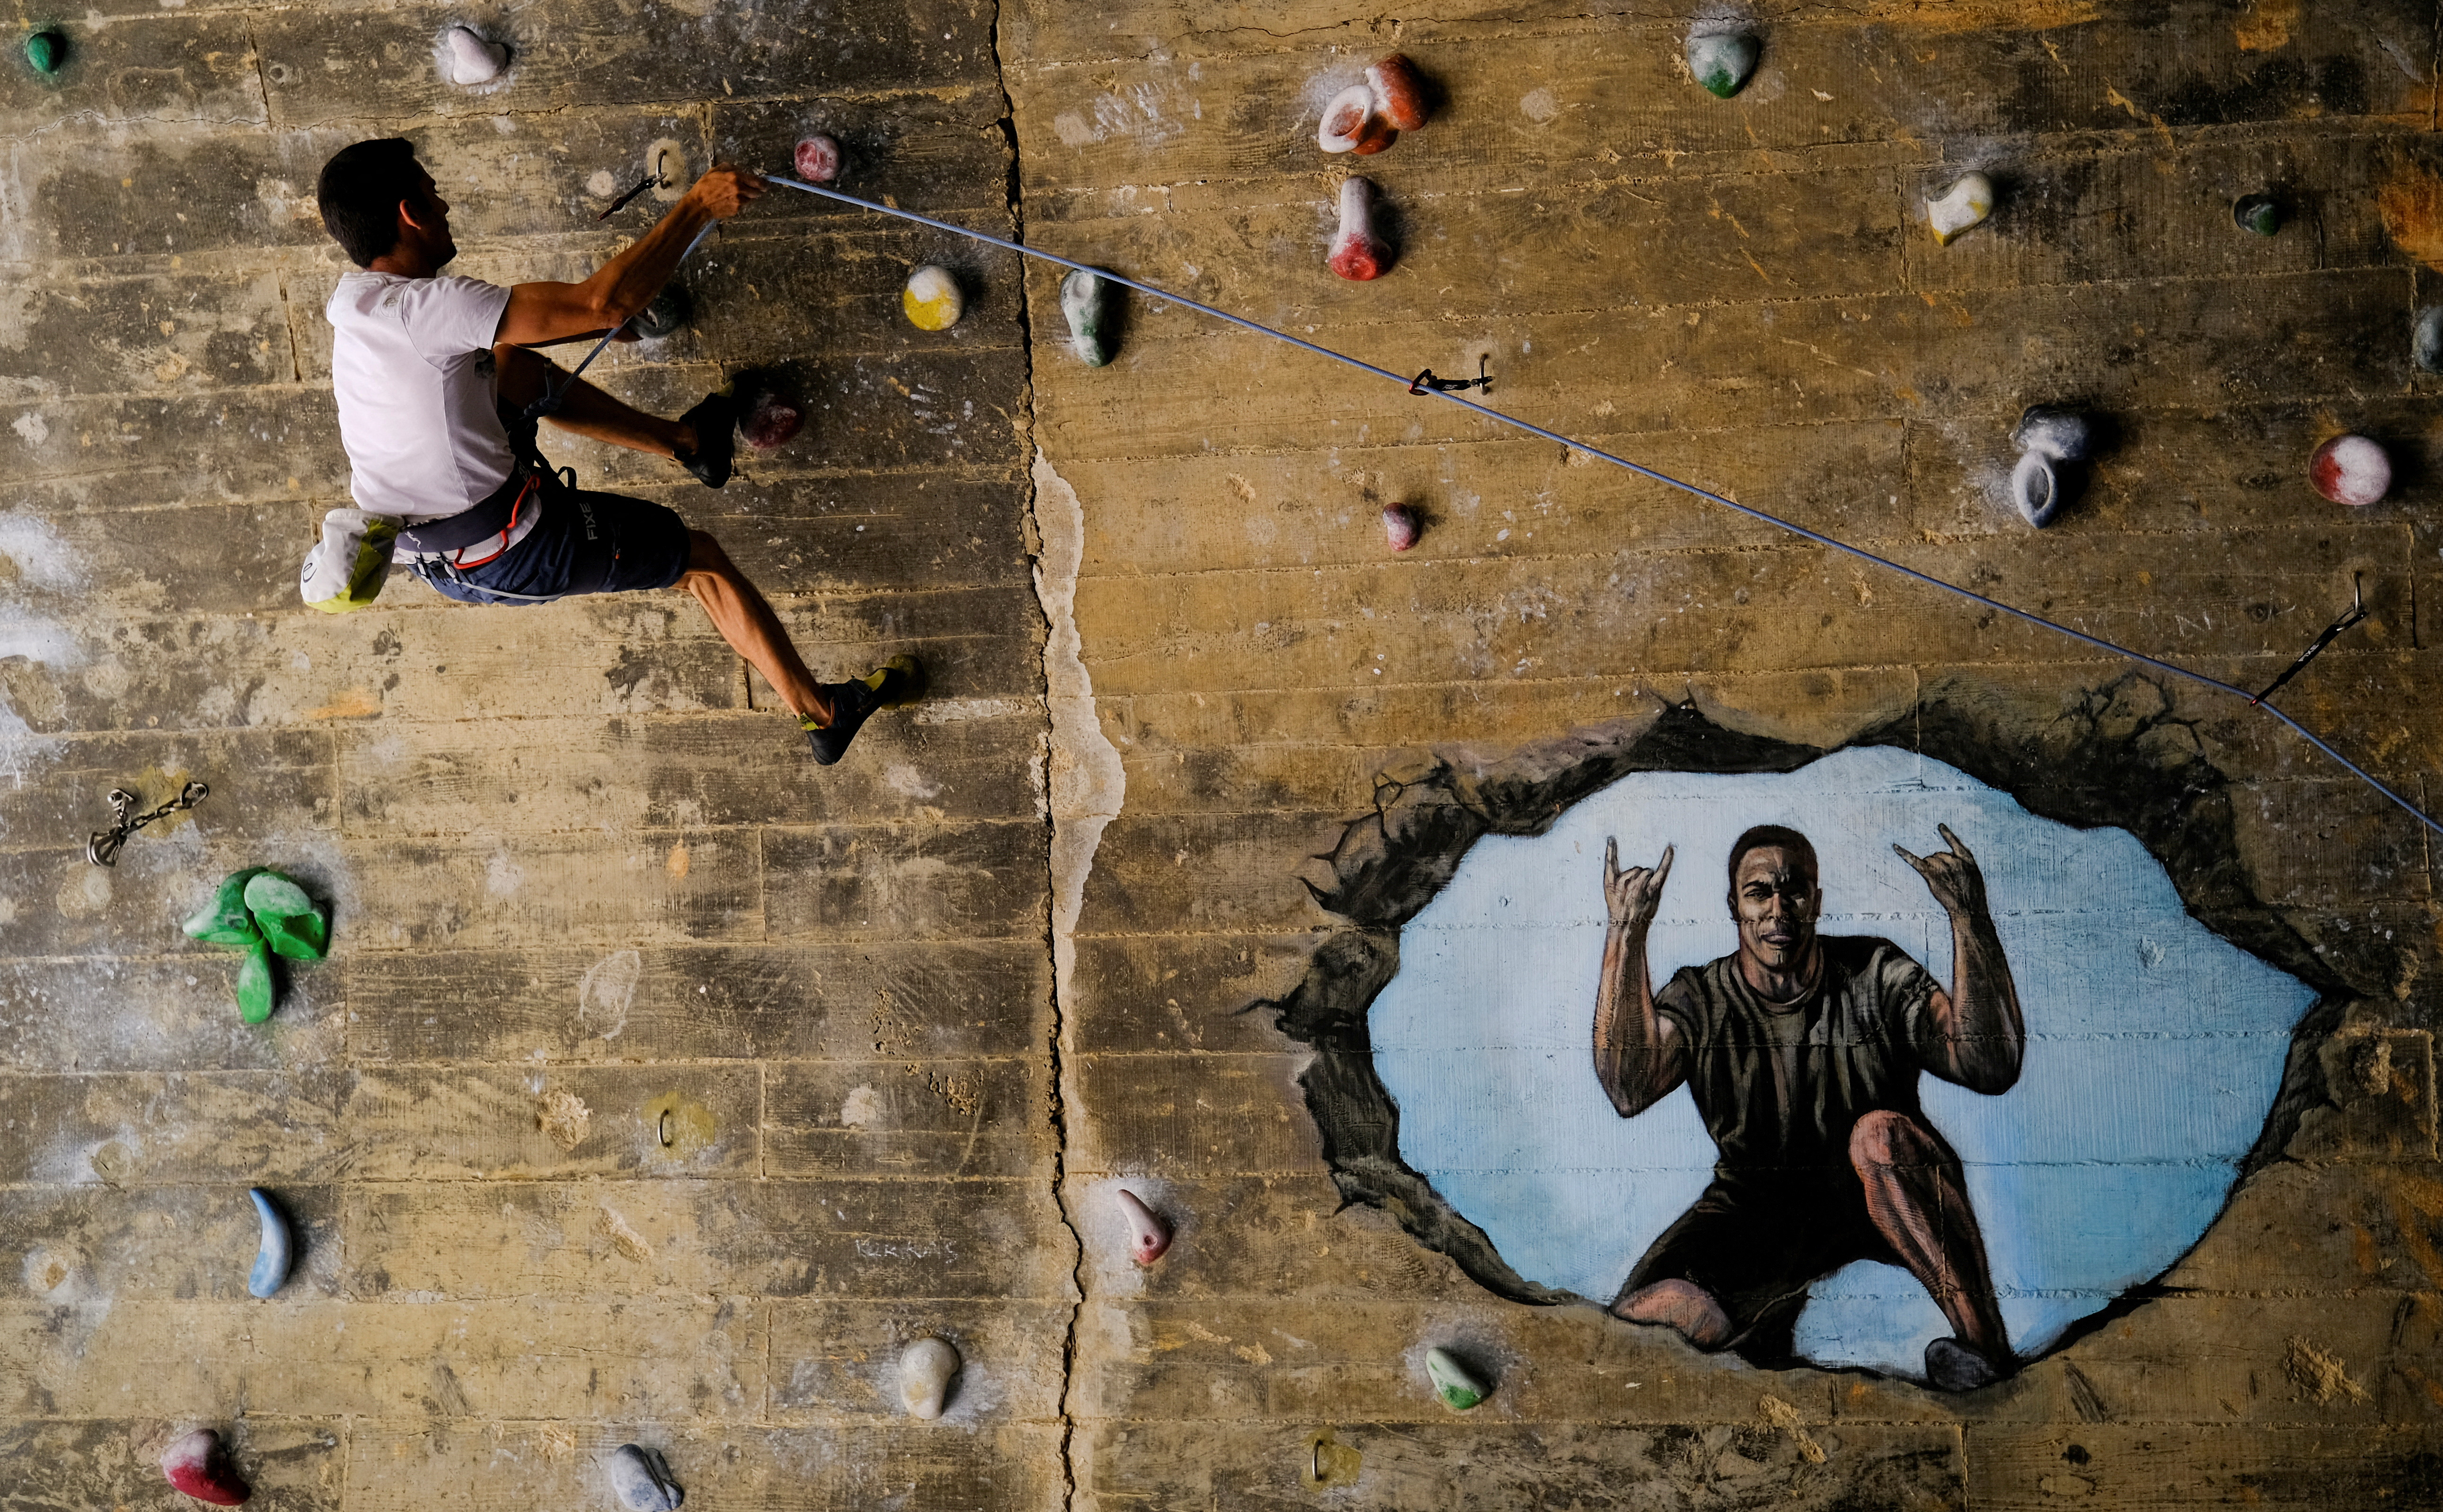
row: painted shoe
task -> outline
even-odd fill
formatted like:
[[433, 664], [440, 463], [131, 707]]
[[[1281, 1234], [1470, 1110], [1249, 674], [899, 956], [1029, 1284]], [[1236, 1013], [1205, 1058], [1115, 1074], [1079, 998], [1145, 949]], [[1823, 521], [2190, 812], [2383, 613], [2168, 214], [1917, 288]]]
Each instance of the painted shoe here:
[[876, 712], [915, 702], [925, 692], [926, 678], [920, 662], [911, 656], [895, 657], [866, 677], [839, 683], [819, 685], [833, 704], [833, 720], [826, 725], [803, 725], [816, 763], [828, 766], [839, 761], [866, 720]]
[[718, 489], [726, 484], [731, 474], [735, 448], [736, 403], [732, 390], [726, 387], [708, 395], [679, 418], [681, 423], [694, 428], [698, 445], [693, 452], [679, 451], [674, 460], [707, 486]]
[[1929, 1384], [1943, 1392], [1958, 1393], [1975, 1390], [1997, 1383], [2008, 1372], [1955, 1338], [1943, 1337], [1929, 1341], [1924, 1352], [1925, 1372]]

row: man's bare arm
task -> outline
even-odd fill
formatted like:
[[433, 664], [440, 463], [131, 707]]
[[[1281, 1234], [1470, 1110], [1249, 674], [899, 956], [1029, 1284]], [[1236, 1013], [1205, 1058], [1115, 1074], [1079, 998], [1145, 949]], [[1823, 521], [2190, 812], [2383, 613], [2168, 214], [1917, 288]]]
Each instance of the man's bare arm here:
[[763, 183], [753, 174], [726, 164], [714, 168], [692, 185], [647, 234], [613, 257], [583, 282], [524, 282], [514, 285], [496, 336], [496, 343], [540, 347], [616, 328], [644, 309], [665, 283], [699, 232], [713, 221], [729, 217], [763, 191]]
[[1605, 888], [1608, 920], [1593, 1029], [1593, 1067], [1606, 1093], [1622, 1118], [1634, 1117], [1676, 1088], [1686, 1078], [1684, 1047], [1677, 1025], [1656, 1013], [1645, 959], [1646, 938], [1673, 861], [1673, 849], [1667, 846], [1656, 868], [1619, 868], [1616, 841], [1607, 841]]
[[1921, 1048], [1934, 1074], [1982, 1094], [2000, 1094], [2016, 1083], [2024, 1061], [2025, 1032], [2021, 1008], [2008, 963], [1990, 916], [1980, 872], [1972, 852], [1944, 826], [1938, 828], [1949, 849], [1920, 858], [1895, 845], [1894, 849], [1918, 871], [1950, 917], [1955, 947], [1953, 992], [1935, 991], [1928, 1009], [1931, 1032]]

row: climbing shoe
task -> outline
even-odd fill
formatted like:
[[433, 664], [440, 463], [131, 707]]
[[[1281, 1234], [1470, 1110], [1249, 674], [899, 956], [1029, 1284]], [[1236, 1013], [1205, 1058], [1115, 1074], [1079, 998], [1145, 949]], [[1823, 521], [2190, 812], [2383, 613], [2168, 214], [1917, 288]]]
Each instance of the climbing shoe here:
[[674, 458], [682, 466], [710, 488], [721, 488], [730, 478], [735, 446], [736, 401], [732, 389], [727, 387], [709, 394], [679, 418], [681, 423], [693, 428], [698, 442], [694, 451], [679, 451]]
[[832, 705], [833, 717], [829, 724], [817, 724], [810, 716], [801, 719], [815, 760], [823, 766], [837, 763], [867, 719], [876, 711], [910, 704], [924, 694], [926, 680], [921, 664], [913, 657], [899, 655], [867, 676], [839, 683], [817, 684]]
[[1929, 1341], [1924, 1352], [1925, 1374], [1929, 1384], [1943, 1392], [1957, 1393], [1980, 1389], [2001, 1380], [2008, 1375], [2007, 1362], [2002, 1366], [1955, 1338], [1943, 1337]]

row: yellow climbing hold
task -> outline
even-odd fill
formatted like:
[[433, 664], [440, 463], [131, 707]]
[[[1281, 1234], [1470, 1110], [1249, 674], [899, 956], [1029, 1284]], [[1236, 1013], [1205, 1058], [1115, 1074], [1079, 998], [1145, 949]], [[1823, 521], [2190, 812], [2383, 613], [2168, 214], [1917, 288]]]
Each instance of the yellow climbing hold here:
[[903, 291], [903, 307], [910, 323], [926, 331], [942, 331], [952, 327], [964, 314], [964, 298], [954, 277], [939, 265], [921, 265], [910, 276]]

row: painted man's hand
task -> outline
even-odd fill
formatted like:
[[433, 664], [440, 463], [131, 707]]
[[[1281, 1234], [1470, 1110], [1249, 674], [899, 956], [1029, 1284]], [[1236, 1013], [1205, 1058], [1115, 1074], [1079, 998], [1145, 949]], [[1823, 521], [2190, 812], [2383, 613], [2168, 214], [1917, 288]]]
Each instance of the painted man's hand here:
[[1631, 867], [1624, 871], [1619, 867], [1616, 837], [1607, 840], [1604, 886], [1610, 923], [1641, 940], [1658, 912], [1662, 888], [1672, 865], [1675, 847], [1667, 846], [1655, 868]]
[[1981, 872], [1973, 854], [1945, 825], [1937, 829], [1950, 849], [1920, 858], [1897, 845], [1892, 848], [1920, 875], [1936, 901], [1954, 918], [1983, 917], [1987, 908]]
[[709, 170], [689, 189], [689, 193], [717, 220], [730, 218], [764, 192], [766, 186], [759, 176], [731, 163], [721, 163]]

